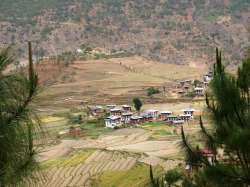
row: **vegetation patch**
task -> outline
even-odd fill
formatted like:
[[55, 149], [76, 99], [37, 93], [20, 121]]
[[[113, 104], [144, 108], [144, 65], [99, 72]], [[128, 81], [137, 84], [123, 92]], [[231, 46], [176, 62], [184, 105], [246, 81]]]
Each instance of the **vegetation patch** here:
[[163, 122], [147, 122], [149, 123], [144, 123], [141, 127], [146, 129], [149, 128], [154, 128], [166, 126], [167, 125]]
[[147, 94], [148, 96], [152, 96], [152, 95], [160, 93], [160, 90], [157, 88], [151, 87], [147, 89]]
[[90, 122], [92, 121], [85, 123], [81, 125], [81, 129], [83, 130], [84, 136], [89, 138], [96, 139], [101, 135], [102, 135], [106, 133], [108, 133], [113, 131], [113, 129], [107, 128], [104, 127], [104, 124], [101, 123], [103, 122], [97, 121]]
[[177, 134], [175, 132], [175, 127], [173, 126], [169, 126], [167, 125], [163, 122], [148, 122], [150, 123], [146, 123], [140, 127], [146, 130], [152, 131], [152, 135], [149, 138], [149, 140], [163, 140], [170, 139], [168, 138], [174, 139], [178, 138]]
[[[137, 163], [134, 167], [127, 171], [108, 171], [103, 173], [98, 179], [94, 180], [94, 182], [93, 186], [98, 187], [118, 187], [116, 186], [123, 187], [131, 186], [136, 187], [141, 187], [148, 186], [150, 183], [150, 168], [147, 164]], [[154, 176], [158, 176], [163, 172], [163, 168], [159, 166], [153, 168]]]
[[41, 122], [45, 123], [49, 123], [54, 122], [65, 120], [65, 118], [61, 117], [48, 116], [48, 117], [43, 118], [42, 117]]
[[84, 162], [95, 150], [93, 149], [85, 149], [83, 150], [77, 151], [72, 153], [66, 157], [64, 157], [59, 159], [44, 161], [46, 162], [41, 163], [41, 168], [44, 169], [52, 168], [57, 167], [66, 167], [66, 166], [70, 167], [75, 166], [79, 164]]

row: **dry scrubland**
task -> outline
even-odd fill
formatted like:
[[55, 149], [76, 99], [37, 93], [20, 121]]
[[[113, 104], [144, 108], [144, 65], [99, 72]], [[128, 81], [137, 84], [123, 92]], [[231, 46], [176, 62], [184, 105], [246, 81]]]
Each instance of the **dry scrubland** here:
[[[106, 129], [100, 121], [92, 120], [85, 121], [86, 113], [82, 108], [85, 104], [102, 104], [113, 103], [130, 104], [133, 96], [141, 96], [145, 103], [142, 110], [150, 109], [169, 110], [179, 114], [181, 109], [191, 106], [200, 111], [204, 109], [204, 102], [176, 99], [169, 96], [160, 94], [151, 98], [146, 96], [145, 89], [151, 86], [160, 88], [164, 86], [170, 91], [177, 80], [188, 79], [199, 79], [208, 68], [195, 63], [184, 66], [156, 63], [140, 57], [120, 58], [76, 62], [66, 66], [49, 62], [40, 63], [36, 68], [40, 76], [40, 83], [47, 86], [42, 87], [35, 104], [41, 118], [42, 124], [48, 132], [46, 139], [50, 143], [38, 148], [38, 160], [41, 164], [41, 170], [25, 180], [23, 186], [38, 186], [57, 187], [76, 186], [98, 186], [102, 187], [116, 186], [120, 187], [131, 186], [147, 186], [149, 179], [149, 165], [153, 166], [156, 174], [160, 175], [164, 171], [184, 164], [182, 154], [179, 149], [180, 141], [180, 127], [172, 127], [160, 122], [148, 123], [136, 128], [128, 128], [116, 130]], [[82, 136], [76, 138], [68, 136], [57, 137], [58, 132], [65, 131], [72, 125], [69, 116], [74, 116], [83, 115], [85, 123], [81, 124]], [[184, 125], [185, 131], [190, 135], [192, 141], [199, 141], [197, 133], [199, 129], [197, 116], [192, 122]], [[209, 122], [205, 120], [205, 126]]]
[[[56, 64], [52, 65], [48, 62], [42, 63], [36, 67], [41, 78], [42, 83], [46, 83], [50, 85], [39, 95], [38, 104], [44, 107], [48, 106], [52, 107], [78, 106], [82, 101], [94, 104], [101, 104], [113, 102], [118, 103], [130, 103], [133, 96], [139, 96], [144, 97], [147, 102], [160, 102], [169, 100], [169, 97], [159, 96], [152, 100], [147, 98], [146, 95], [145, 89], [151, 86], [160, 87], [161, 89], [164, 85], [168, 91], [172, 88], [174, 83], [179, 80], [188, 79], [200, 79], [207, 69], [207, 67], [198, 63], [192, 63], [189, 65], [185, 65], [163, 64], [147, 60], [141, 57], [136, 56], [134, 57], [107, 59], [84, 61], [78, 61], [73, 63], [66, 67]], [[54, 68], [50, 69], [51, 66]]]

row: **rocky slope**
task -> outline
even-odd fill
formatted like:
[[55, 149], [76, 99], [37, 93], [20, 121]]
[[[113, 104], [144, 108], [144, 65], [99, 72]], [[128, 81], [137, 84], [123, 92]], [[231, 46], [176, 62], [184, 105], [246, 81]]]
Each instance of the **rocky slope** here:
[[231, 63], [237, 63], [242, 56], [244, 50], [248, 43], [248, 35], [247, 28], [250, 22], [250, 0], [140, 0], [39, 0], [24, 0], [20, 1], [12, 0], [0, 0], [0, 45], [16, 44], [19, 54], [23, 56], [25, 41], [31, 39], [35, 44], [35, 55], [40, 56], [56, 55], [64, 51], [71, 51], [76, 49], [83, 44], [94, 47], [100, 47], [112, 50], [117, 50], [121, 49], [163, 62], [168, 63], [185, 64], [198, 62], [209, 63], [213, 62], [214, 52], [215, 47], [223, 48], [226, 59]]

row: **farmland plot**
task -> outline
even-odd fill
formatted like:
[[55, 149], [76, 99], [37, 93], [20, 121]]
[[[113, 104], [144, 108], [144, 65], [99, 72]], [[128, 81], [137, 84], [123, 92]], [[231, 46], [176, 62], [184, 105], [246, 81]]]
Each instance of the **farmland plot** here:
[[51, 169], [46, 169], [43, 171], [35, 173], [34, 176], [26, 179], [25, 180], [23, 185], [29, 187], [70, 187], [91, 186], [91, 179], [105, 171], [126, 171], [130, 169], [134, 166], [137, 161], [137, 158], [118, 152], [112, 152], [100, 150], [97, 150], [87, 158], [84, 162], [77, 165], [70, 166], [70, 165], [55, 167]]

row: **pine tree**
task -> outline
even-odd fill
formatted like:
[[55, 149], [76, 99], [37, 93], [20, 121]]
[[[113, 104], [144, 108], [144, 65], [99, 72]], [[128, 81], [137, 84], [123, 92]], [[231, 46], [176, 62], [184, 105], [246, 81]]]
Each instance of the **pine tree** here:
[[221, 53], [216, 49], [216, 63], [214, 67], [214, 77], [210, 86], [210, 90], [207, 95], [206, 98], [207, 107], [212, 115], [213, 123], [213, 127], [210, 131], [206, 129], [203, 124], [202, 118], [200, 118], [200, 125], [205, 147], [209, 149], [214, 154], [212, 161], [202, 154], [202, 149], [190, 144], [182, 128], [183, 147], [185, 151], [187, 161], [194, 167], [194, 174], [191, 181], [186, 181], [190, 186], [209, 187], [239, 187], [250, 186], [250, 115], [249, 94], [250, 60], [244, 60], [241, 68], [239, 68], [237, 78], [227, 73], [222, 63]]
[[140, 112], [142, 105], [143, 105], [141, 100], [139, 100], [141, 99], [137, 97], [133, 99], [134, 106], [137, 112]]
[[20, 73], [16, 73], [12, 74], [8, 73], [4, 73], [4, 71], [8, 66], [14, 62], [14, 58], [10, 53], [10, 49], [7, 49], [0, 52], [0, 127], [0, 186], [4, 186], [17, 183], [21, 180], [23, 176], [27, 175], [32, 168], [36, 165], [34, 158], [35, 153], [33, 145], [33, 138], [34, 134], [39, 127], [34, 121], [30, 111], [29, 106], [37, 90], [37, 86], [38, 80], [37, 76], [34, 72], [32, 60], [31, 44], [29, 41], [29, 62], [28, 77]]

